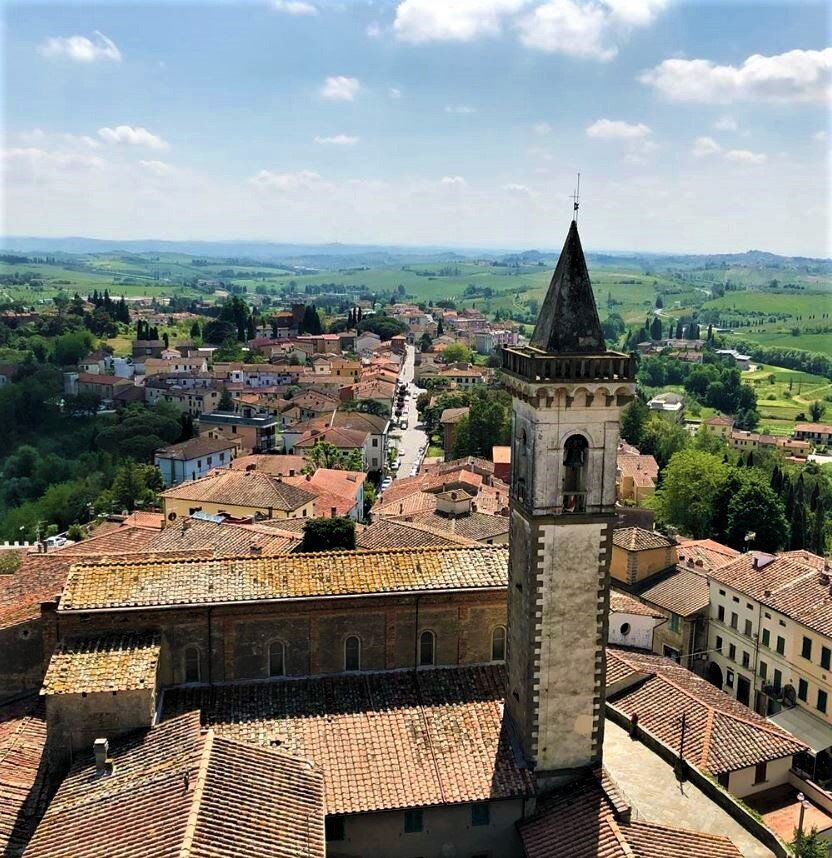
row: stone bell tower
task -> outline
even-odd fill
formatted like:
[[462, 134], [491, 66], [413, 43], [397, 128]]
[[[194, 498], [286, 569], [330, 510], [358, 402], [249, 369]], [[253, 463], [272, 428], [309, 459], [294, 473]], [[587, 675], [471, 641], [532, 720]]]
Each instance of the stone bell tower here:
[[502, 354], [503, 384], [513, 397], [507, 706], [518, 732], [525, 757], [534, 770], [542, 791], [601, 763], [605, 696], [605, 646], [609, 592], [609, 564], [615, 500], [616, 464], [620, 408], [634, 398], [634, 361], [626, 354], [607, 351], [575, 220], [573, 220], [528, 347], [506, 347]]

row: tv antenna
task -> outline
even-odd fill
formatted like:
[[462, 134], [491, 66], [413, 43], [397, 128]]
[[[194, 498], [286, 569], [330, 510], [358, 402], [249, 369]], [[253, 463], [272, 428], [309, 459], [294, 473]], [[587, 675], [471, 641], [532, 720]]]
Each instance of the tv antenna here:
[[572, 196], [573, 204], [573, 220], [577, 223], [578, 217], [579, 204], [580, 184], [580, 171], [577, 174], [577, 182], [576, 189]]

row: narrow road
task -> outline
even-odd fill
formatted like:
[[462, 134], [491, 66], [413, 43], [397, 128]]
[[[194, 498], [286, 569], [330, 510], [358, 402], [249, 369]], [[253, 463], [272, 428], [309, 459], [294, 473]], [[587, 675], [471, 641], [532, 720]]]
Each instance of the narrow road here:
[[423, 458], [427, 443], [427, 434], [420, 429], [416, 428], [418, 418], [416, 406], [416, 400], [423, 389], [416, 386], [413, 380], [414, 375], [415, 347], [408, 345], [406, 357], [400, 375], [400, 379], [407, 384], [408, 396], [405, 401], [402, 417], [407, 419], [407, 428], [398, 430], [401, 436], [398, 449], [405, 454], [399, 457], [400, 467], [396, 474], [396, 479], [410, 476], [414, 466], [418, 466]]

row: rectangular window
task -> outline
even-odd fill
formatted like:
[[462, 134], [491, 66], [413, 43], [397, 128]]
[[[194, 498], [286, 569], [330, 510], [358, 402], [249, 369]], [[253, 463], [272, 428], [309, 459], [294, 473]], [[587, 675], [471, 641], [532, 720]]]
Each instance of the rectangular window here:
[[734, 672], [731, 670], [726, 670], [726, 679], [725, 683], [727, 688], [733, 688], [734, 684]]
[[766, 662], [760, 660], [759, 667], [759, 674], [762, 679], [766, 679], [767, 677], [768, 666]]
[[715, 647], [716, 651], [721, 653], [722, 651], [723, 640], [721, 636], [717, 635], [715, 641]]
[[744, 632], [745, 636], [750, 637], [752, 636], [752, 622], [749, 618], [745, 620]]
[[744, 668], [748, 668], [750, 665], [750, 655], [747, 651], [743, 651], [742, 656], [742, 664]]
[[798, 697], [801, 701], [806, 702], [808, 697], [808, 682], [804, 679], [800, 677], [798, 684], [798, 689], [797, 693]]
[[471, 826], [486, 826], [490, 824], [490, 808], [487, 802], [482, 802], [471, 805]]
[[746, 606], [749, 611], [753, 610], [753, 607], [751, 603], [746, 603]]
[[739, 597], [735, 596], [733, 596], [732, 599], [733, 602], [738, 604], [739, 602]]
[[785, 651], [785, 639], [778, 635], [776, 643], [776, 650], [778, 654], [783, 655]]
[[342, 816], [327, 816], [325, 819], [325, 832], [327, 841], [343, 841], [345, 838], [345, 818]]
[[763, 783], [767, 780], [767, 762], [760, 762], [755, 767], [755, 774], [754, 785], [758, 784]]
[[736, 659], [736, 646], [732, 642], [729, 646], [729, 656], [728, 656], [730, 660], [735, 661]]
[[762, 629], [762, 644], [767, 647], [770, 647], [770, 629]]
[[718, 774], [718, 782], [720, 786], [727, 790], [729, 789], [729, 783], [730, 773], [726, 772]]
[[413, 810], [406, 810], [404, 816], [404, 833], [420, 833], [423, 829], [423, 813], [422, 809], [415, 809]]
[[671, 631], [677, 633], [680, 631], [681, 621], [679, 614], [671, 613], [670, 627]]
[[723, 605], [719, 605], [717, 610], [717, 614], [718, 620], [724, 622], [725, 618], [725, 609]]
[[771, 617], [770, 613], [766, 612], [765, 611], [764, 615], [766, 619], [771, 619]]
[[812, 640], [804, 635], [802, 639], [802, 644], [801, 655], [804, 659], [811, 660], [812, 650]]
[[821, 712], [826, 713], [827, 709], [827, 692], [823, 690], [819, 689], [817, 695], [817, 709]]
[[720, 589], [719, 591], [719, 595], [723, 596], [727, 595], [726, 594], [725, 590]]
[[832, 657], [832, 650], [824, 645], [821, 649], [820, 663], [821, 667], [825, 670], [830, 670], [830, 660]]
[[732, 611], [731, 616], [730, 624], [733, 629], [738, 629], [738, 614]]
[[779, 690], [782, 686], [782, 673], [779, 669], [775, 669], [773, 676], [773, 684], [775, 688]]

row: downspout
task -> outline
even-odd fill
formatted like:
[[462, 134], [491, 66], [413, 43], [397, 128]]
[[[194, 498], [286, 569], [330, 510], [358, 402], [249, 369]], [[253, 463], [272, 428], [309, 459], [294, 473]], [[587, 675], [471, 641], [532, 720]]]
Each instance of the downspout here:
[[213, 673], [212, 669], [213, 655], [212, 619], [213, 606], [212, 606], [207, 609], [208, 636], [208, 656], [207, 660], [208, 674], [207, 678], [209, 687], [213, 684]]

